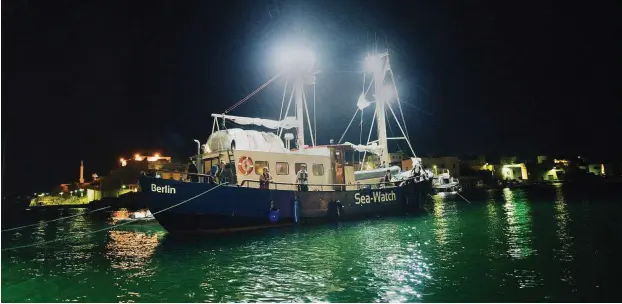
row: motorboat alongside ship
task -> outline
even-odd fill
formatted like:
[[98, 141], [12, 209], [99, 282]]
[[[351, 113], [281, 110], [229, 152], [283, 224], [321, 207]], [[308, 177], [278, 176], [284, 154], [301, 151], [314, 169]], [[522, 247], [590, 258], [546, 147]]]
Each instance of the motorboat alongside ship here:
[[459, 178], [451, 177], [448, 169], [444, 169], [442, 173], [433, 177], [432, 186], [435, 193], [452, 193], [461, 192], [462, 188], [458, 179]]
[[[406, 126], [402, 115], [400, 120], [389, 101], [398, 105], [401, 114], [401, 106], [395, 85], [386, 83], [389, 77], [393, 78], [388, 52], [366, 58], [373, 68], [373, 76], [368, 88], [359, 96], [355, 116], [372, 104], [376, 104], [367, 144], [340, 143], [316, 146], [316, 137], [311, 126], [304, 86], [315, 86], [315, 71], [308, 61], [294, 62], [285, 73], [286, 83], [279, 120], [233, 116], [227, 113], [252, 96], [256, 91], [222, 114], [211, 114], [214, 119], [211, 134], [196, 158], [200, 178], [198, 182], [163, 179], [145, 175], [140, 178], [140, 186], [149, 209], [161, 225], [170, 232], [209, 232], [230, 231], [329, 221], [357, 219], [388, 214], [404, 214], [417, 212], [432, 189], [432, 173], [422, 168], [420, 158], [413, 157], [414, 169], [403, 172], [399, 167], [375, 168], [364, 170], [354, 168], [366, 168], [365, 163], [356, 165], [345, 161], [352, 153], [374, 154], [386, 164], [390, 163], [387, 143], [389, 139], [406, 140], [413, 154], [412, 147], [404, 130]], [[403, 135], [398, 138], [387, 138], [385, 113], [391, 113]], [[269, 132], [225, 127], [228, 120], [238, 125], [253, 125], [273, 130]], [[310, 145], [305, 145], [305, 111], [309, 130]], [[378, 141], [369, 141], [375, 122], [377, 126]], [[267, 168], [271, 174], [267, 184], [262, 176]], [[294, 99], [295, 116], [288, 116]], [[384, 94], [387, 87], [395, 90], [394, 94]], [[374, 83], [374, 95], [367, 92]], [[374, 102], [367, 101], [368, 96], [375, 96]], [[295, 130], [297, 134], [288, 133], [282, 134], [287, 130]], [[294, 82], [289, 93], [287, 83]], [[260, 88], [276, 79], [278, 75]], [[290, 96], [286, 105], [287, 92]]]
[[113, 218], [117, 224], [134, 223], [139, 223], [143, 224], [145, 223], [154, 222], [155, 218], [149, 210], [142, 210], [130, 213], [127, 217]]

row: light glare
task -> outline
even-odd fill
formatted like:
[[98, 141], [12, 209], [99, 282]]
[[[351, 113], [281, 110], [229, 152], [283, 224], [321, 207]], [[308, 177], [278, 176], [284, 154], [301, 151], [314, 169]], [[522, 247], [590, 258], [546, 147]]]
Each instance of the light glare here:
[[292, 68], [296, 68], [311, 69], [314, 65], [316, 60], [314, 52], [307, 48], [297, 47], [284, 47], [276, 50], [277, 61], [276, 61], [279, 69], [284, 70]]

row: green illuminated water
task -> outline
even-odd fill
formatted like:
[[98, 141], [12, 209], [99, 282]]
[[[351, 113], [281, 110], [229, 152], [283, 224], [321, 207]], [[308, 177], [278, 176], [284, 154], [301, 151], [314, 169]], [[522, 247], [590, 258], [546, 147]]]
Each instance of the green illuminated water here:
[[[246, 301], [425, 302], [620, 301], [617, 280], [622, 269], [619, 249], [622, 240], [621, 193], [615, 190], [579, 192], [576, 187], [553, 187], [543, 190], [509, 190], [487, 191], [469, 195], [472, 205], [458, 198], [436, 197], [426, 205], [426, 211], [416, 216], [236, 234], [217, 237], [180, 237], [166, 234], [158, 225], [126, 227], [41, 246], [2, 252], [1, 300], [5, 302], [242, 302]], [[100, 212], [22, 230], [2, 233], [2, 248], [6, 248], [64, 237], [108, 227], [110, 215]], [[32, 211], [23, 212], [20, 217], [3, 215], [3, 229], [81, 212], [81, 210], [53, 211]]]

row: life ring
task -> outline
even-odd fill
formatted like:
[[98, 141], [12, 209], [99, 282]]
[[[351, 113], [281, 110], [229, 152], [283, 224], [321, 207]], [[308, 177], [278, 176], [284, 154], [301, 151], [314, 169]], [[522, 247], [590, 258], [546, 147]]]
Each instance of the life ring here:
[[254, 166], [253, 160], [249, 157], [243, 156], [239, 158], [238, 165], [238, 170], [241, 174], [245, 175], [249, 175], [253, 170]]

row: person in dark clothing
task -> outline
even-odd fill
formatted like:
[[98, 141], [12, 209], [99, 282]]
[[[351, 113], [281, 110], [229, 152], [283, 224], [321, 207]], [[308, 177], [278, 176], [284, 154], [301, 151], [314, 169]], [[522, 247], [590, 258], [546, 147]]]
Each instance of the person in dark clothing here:
[[268, 167], [264, 167], [263, 171], [260, 177], [260, 188], [263, 189], [269, 189], [269, 186], [271, 180], [272, 182], [272, 177], [271, 175]]
[[382, 180], [383, 184], [384, 182], [383, 186], [388, 186], [392, 178], [390, 170], [387, 170], [383, 178], [383, 182]]
[[222, 162], [223, 166], [222, 165], [223, 168], [220, 174], [218, 175], [219, 183], [234, 183], [233, 179], [233, 175], [230, 164], [224, 164], [224, 162]]
[[195, 175], [198, 173], [198, 169], [197, 168], [194, 160], [190, 160], [188, 168], [189, 178], [191, 182], [198, 182], [198, 175]]

